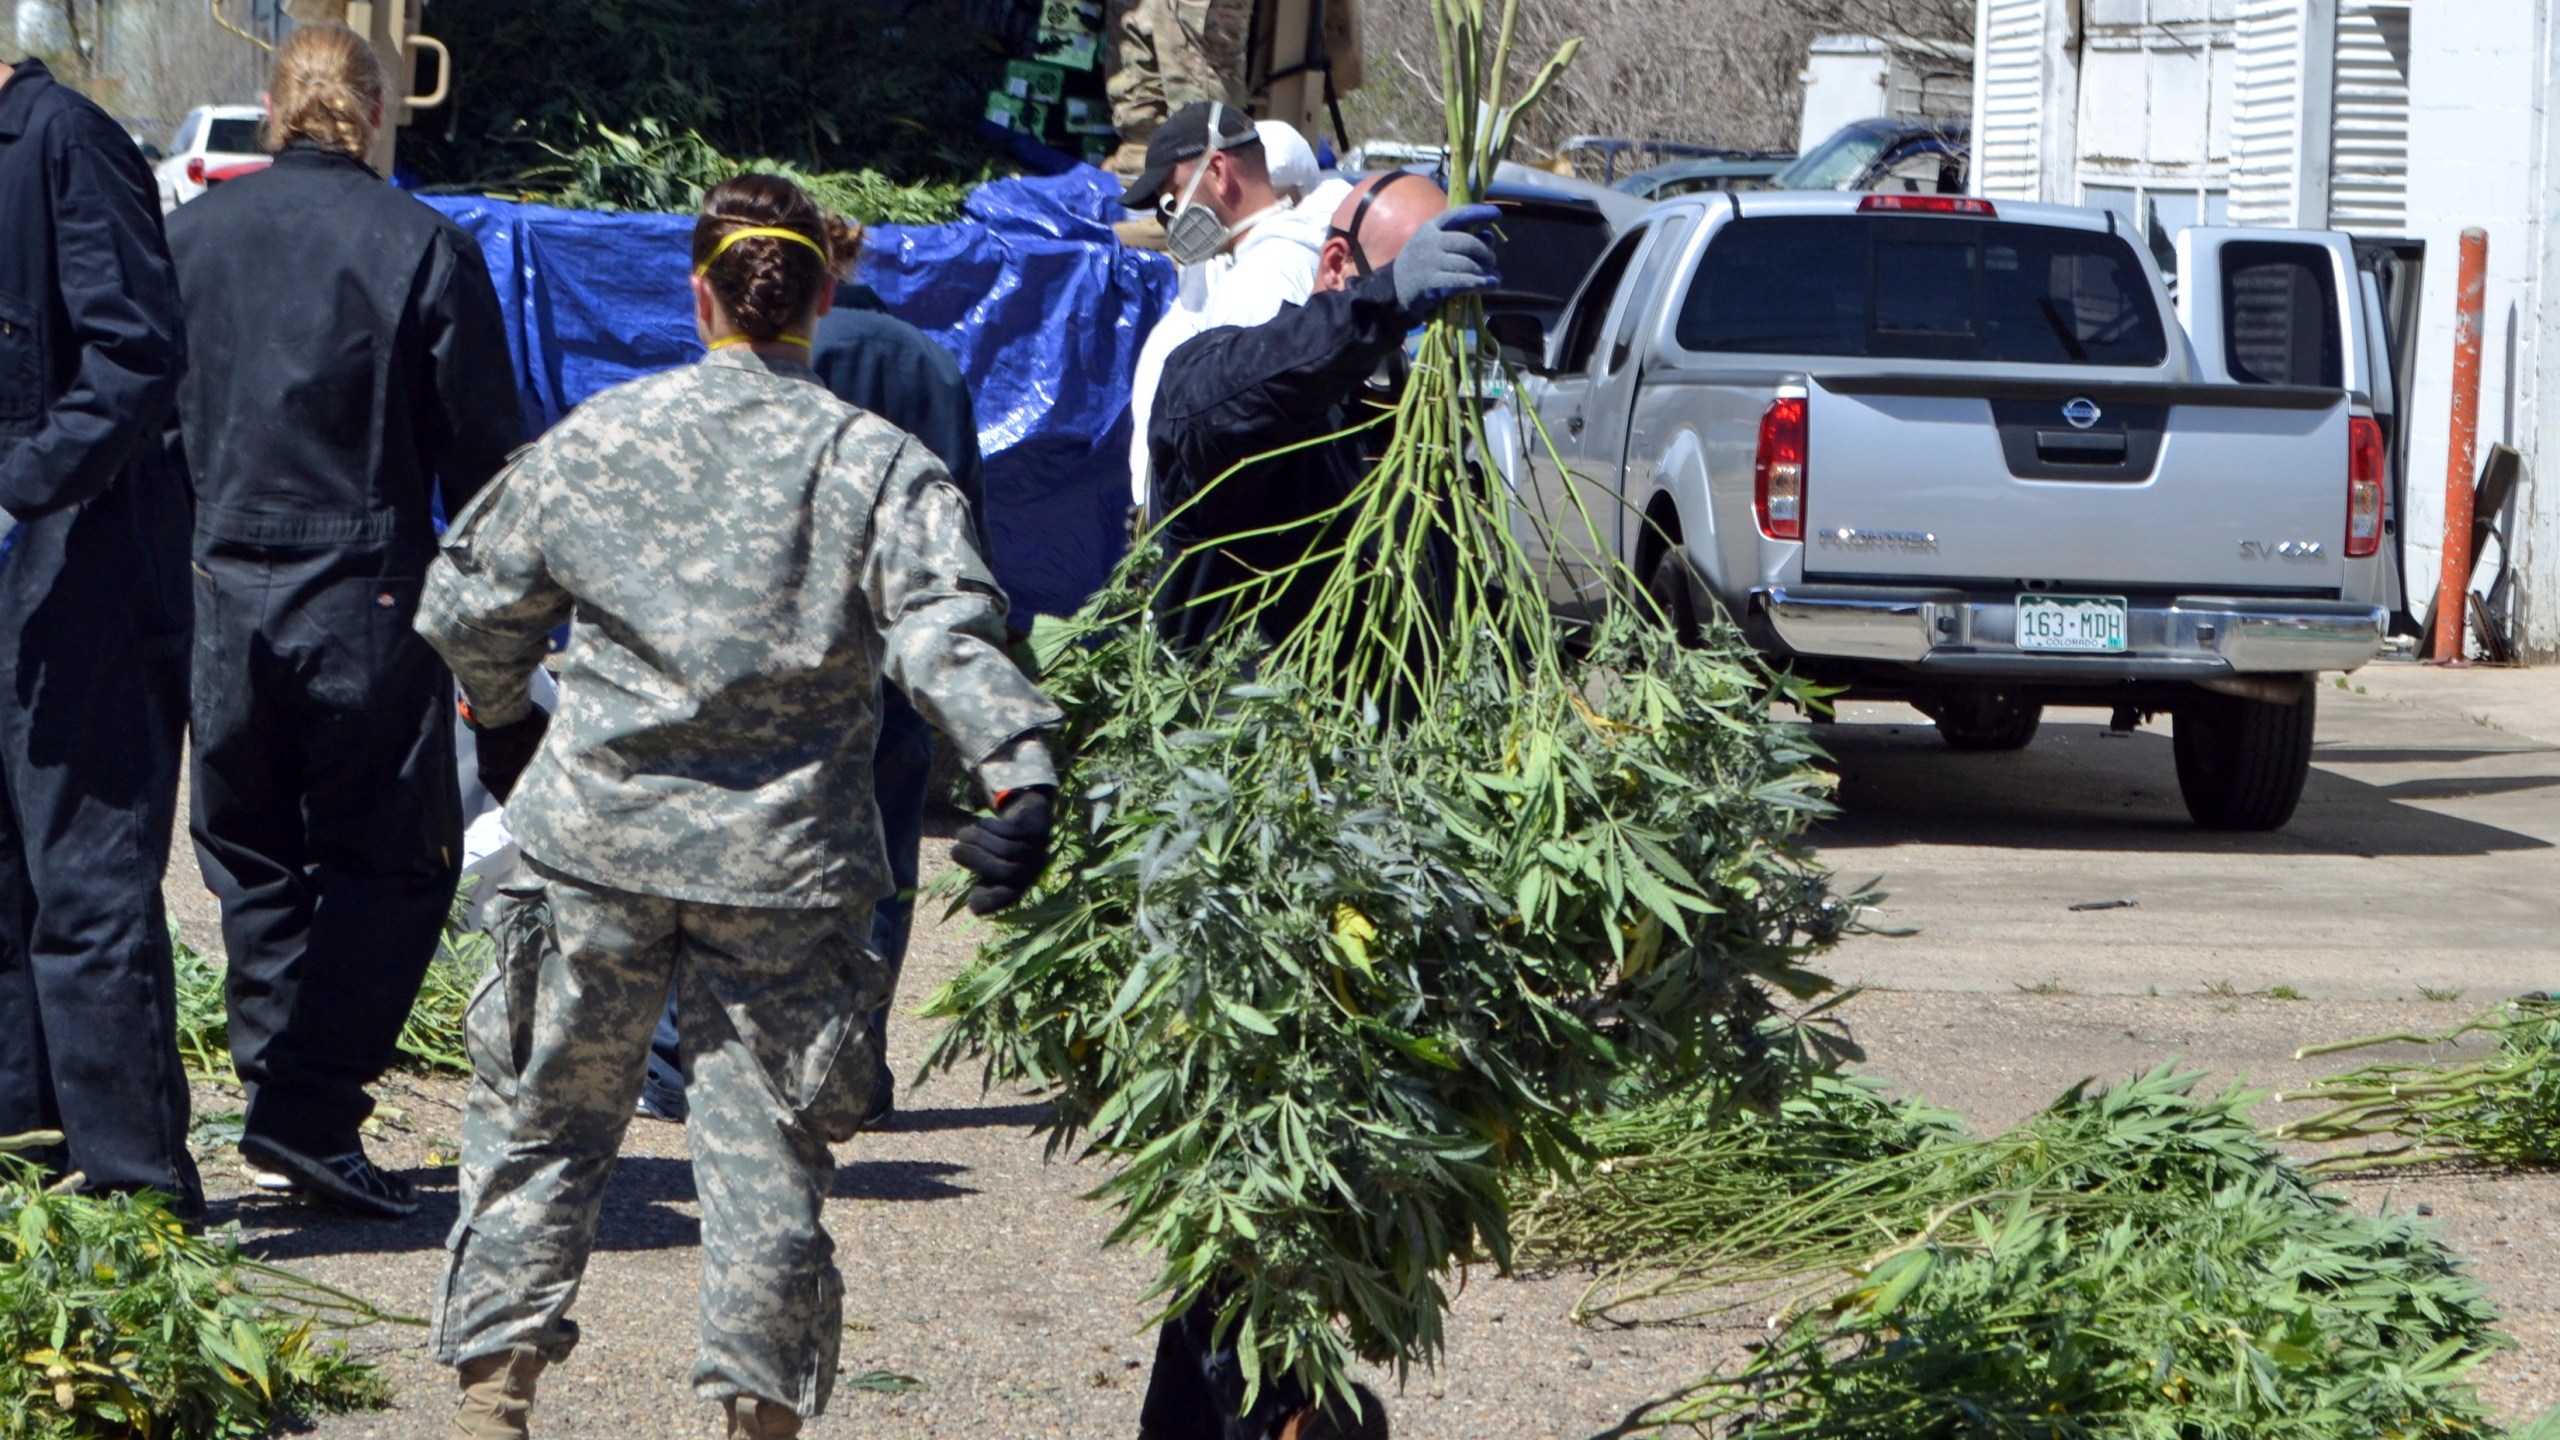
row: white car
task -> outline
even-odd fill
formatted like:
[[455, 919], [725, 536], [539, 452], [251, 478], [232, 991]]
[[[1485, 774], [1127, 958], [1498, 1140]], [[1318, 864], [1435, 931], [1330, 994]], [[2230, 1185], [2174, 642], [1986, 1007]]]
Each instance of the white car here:
[[202, 194], [211, 182], [208, 173], [261, 165], [268, 159], [258, 142], [266, 111], [256, 105], [202, 106], [186, 114], [171, 142], [168, 155], [155, 170], [163, 213]]

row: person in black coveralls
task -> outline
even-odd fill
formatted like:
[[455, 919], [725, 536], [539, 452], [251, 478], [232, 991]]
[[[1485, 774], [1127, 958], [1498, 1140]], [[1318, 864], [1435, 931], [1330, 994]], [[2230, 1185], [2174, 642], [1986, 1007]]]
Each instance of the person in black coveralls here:
[[[1406, 335], [1453, 297], [1495, 286], [1491, 245], [1469, 231], [1496, 218], [1487, 205], [1450, 210], [1440, 189], [1418, 173], [1391, 172], [1363, 183], [1337, 210], [1319, 258], [1314, 295], [1261, 326], [1212, 329], [1184, 343], [1168, 357], [1150, 426], [1154, 514], [1163, 515], [1175, 571], [1157, 616], [1176, 643], [1199, 643], [1219, 633], [1232, 604], [1204, 599], [1305, 556], [1324, 539], [1314, 520], [1349, 494], [1385, 443], [1377, 430], [1307, 446], [1369, 417], [1368, 403], [1394, 403], [1398, 360]], [[1244, 1378], [1233, 1334], [1218, 1335], [1215, 1315], [1225, 1287], [1213, 1281], [1206, 1295], [1162, 1326], [1140, 1421], [1140, 1440], [1385, 1440], [1389, 1425], [1380, 1399], [1361, 1386], [1358, 1408], [1319, 1405], [1287, 1375], [1267, 1377], [1252, 1408], [1243, 1406]], [[1308, 571], [1256, 618], [1265, 639], [1281, 639], [1303, 618], [1323, 576]]]
[[[361, 161], [381, 117], [382, 77], [370, 45], [342, 26], [304, 25], [278, 49], [270, 95], [271, 169], [224, 183], [171, 215], [170, 239], [197, 359], [179, 393], [184, 436], [196, 480], [193, 831], [204, 881], [222, 899], [233, 1059], [249, 1092], [240, 1151], [271, 1179], [355, 1212], [395, 1218], [415, 1211], [413, 1187], [367, 1160], [357, 1133], [441, 934], [460, 869], [461, 827], [450, 674], [412, 625], [423, 576], [436, 551], [435, 503], [456, 514], [522, 440], [523, 424], [494, 288], [476, 243], [449, 220], [386, 184]], [[502, 797], [540, 735], [540, 719], [477, 736], [481, 777]]]
[[92, 1190], [159, 1189], [183, 1218], [201, 1214], [201, 1189], [186, 1147], [188, 1093], [176, 1043], [172, 956], [160, 888], [174, 816], [187, 681], [186, 480], [163, 437], [184, 362], [182, 322], [152, 180], [133, 141], [100, 108], [56, 81], [39, 61], [0, 64], [0, 512], [0, 761], [0, 1134], [59, 1129], [65, 1143], [35, 1158], [53, 1170], [81, 1172]]

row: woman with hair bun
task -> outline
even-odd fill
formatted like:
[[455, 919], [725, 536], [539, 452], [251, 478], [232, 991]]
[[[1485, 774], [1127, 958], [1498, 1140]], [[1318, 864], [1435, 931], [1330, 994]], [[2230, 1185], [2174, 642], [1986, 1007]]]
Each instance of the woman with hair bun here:
[[922, 442], [828, 393], [807, 363], [852, 238], [788, 181], [747, 174], [707, 193], [692, 236], [694, 319], [708, 351], [700, 362], [601, 392], [517, 456], [449, 530], [418, 617], [484, 726], [521, 723], [551, 629], [575, 615], [555, 715], [507, 812], [525, 869], [502, 893], [496, 965], [471, 1004], [460, 1202], [432, 1345], [462, 1384], [454, 1435], [486, 1440], [526, 1437], [537, 1376], [576, 1344], [568, 1312], [592, 1246], [600, 1201], [672, 985], [702, 1225], [701, 1321], [694, 1390], [725, 1407], [730, 1437], [789, 1437], [825, 1407], [836, 1368], [842, 1286], [822, 1218], [835, 1143], [852, 1137], [870, 1107], [876, 1064], [866, 1018], [889, 979], [869, 940], [874, 904], [891, 890], [871, 778], [883, 683], [896, 685], [961, 749], [998, 811], [962, 833], [953, 854], [979, 877], [969, 902], [981, 914], [1013, 903], [1046, 866], [1055, 779], [1041, 733], [1061, 717], [1007, 657], [1004, 596], [979, 555], [964, 497]]
[[[365, 163], [383, 108], [383, 73], [368, 42], [340, 25], [302, 25], [278, 47], [268, 96], [270, 169], [219, 185], [167, 221], [191, 351], [178, 406], [196, 486], [192, 829], [205, 882], [222, 901], [231, 1049], [248, 1096], [240, 1147], [268, 1189], [289, 1189], [358, 1214], [399, 1218], [416, 1210], [413, 1186], [369, 1162], [358, 1136], [448, 914], [457, 879], [462, 830], [450, 674], [411, 627], [423, 576], [435, 553], [437, 512], [460, 510], [522, 440], [522, 419], [495, 291], [475, 241], [433, 210], [386, 184]], [[503, 792], [509, 736], [489, 735], [480, 746], [481, 773]]]

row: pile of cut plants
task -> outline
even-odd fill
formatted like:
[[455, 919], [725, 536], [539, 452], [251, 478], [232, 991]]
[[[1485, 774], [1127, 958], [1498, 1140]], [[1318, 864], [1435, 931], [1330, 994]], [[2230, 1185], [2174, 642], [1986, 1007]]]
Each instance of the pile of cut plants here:
[[2426, 1164], [2543, 1169], [2560, 1165], [2560, 1000], [2522, 999], [2506, 1002], [2442, 1032], [2398, 1032], [2302, 1047], [2296, 1059], [2406, 1044], [2441, 1053], [2476, 1035], [2494, 1039], [2494, 1051], [2479, 1059], [2378, 1062], [2327, 1078], [2314, 1085], [2277, 1094], [2276, 1100], [2321, 1105], [2314, 1114], [2280, 1125], [2274, 1133], [2280, 1139], [2347, 1146], [2317, 1159], [2314, 1168], [2332, 1172], [2371, 1171]]
[[[1482, 400], [1500, 378], [1476, 303], [1460, 300], [1422, 331], [1375, 468], [1325, 517], [1306, 561], [1203, 600], [1225, 618], [1202, 626], [1168, 616], [1166, 544], [1142, 543], [1080, 614], [1034, 631], [1040, 681], [1064, 708], [1061, 848], [1044, 886], [992, 921], [984, 948], [928, 1005], [949, 1022], [930, 1064], [982, 1061], [986, 1080], [1054, 1096], [1051, 1147], [1109, 1162], [1093, 1195], [1119, 1212], [1112, 1237], [1160, 1257], [1153, 1298], [1171, 1312], [1210, 1296], [1253, 1388], [1285, 1371], [1318, 1393], [1345, 1395], [1356, 1363], [1430, 1364], [1441, 1351], [1447, 1297], [1466, 1266], [1512, 1264], [1511, 1184], [1570, 1171], [1586, 1149], [1580, 1128], [1630, 1097], [1715, 1087], [1742, 1100], [1766, 1094], [1807, 1038], [1768, 1027], [1779, 1009], [1827, 988], [1806, 964], [1853, 916], [1799, 846], [1830, 785], [1806, 732], [1777, 707], [1817, 703], [1809, 689], [1770, 671], [1722, 624], [1685, 648], [1631, 577], [1595, 629], [1568, 635], [1538, 602], [1547, 579], [1511, 529], [1512, 496], [1484, 467]], [[1443, 42], [1452, 205], [1481, 195], [1520, 115], [1562, 71], [1571, 49], [1533, 70], [1508, 63], [1515, 4], [1431, 0]], [[1310, 608], [1274, 609], [1303, 580]], [[1266, 615], [1305, 617], [1265, 636]]]
[[379, 1408], [389, 1389], [371, 1367], [350, 1357], [331, 1332], [388, 1319], [356, 1298], [240, 1255], [235, 1237], [190, 1235], [155, 1195], [84, 1196], [74, 1192], [77, 1177], [48, 1184], [22, 1156], [61, 1143], [57, 1133], [0, 1137], [0, 1436], [12, 1440], [238, 1440], [270, 1433], [278, 1424], [319, 1413]]
[[[1755, 1437], [2032, 1437], [2036, 1439], [2490, 1437], [2504, 1433], [2475, 1393], [2469, 1372], [2501, 1344], [2482, 1288], [2412, 1215], [2362, 1214], [2277, 1150], [2247, 1115], [2259, 1092], [2191, 1093], [2198, 1076], [2163, 1067], [2108, 1089], [2077, 1086], [2039, 1114], [1993, 1139], [1969, 1139], [1942, 1114], [1839, 1077], [1814, 1076], [1780, 1112], [1738, 1124], [1705, 1123], [1695, 1098], [1643, 1108], [1594, 1129], [1603, 1155], [1580, 1180], [1525, 1199], [1521, 1230], [1542, 1251], [1599, 1265], [1580, 1310], [1595, 1324], [1689, 1323], [1718, 1312], [1772, 1317], [1749, 1361], [1636, 1408], [1616, 1433]], [[2548, 1418], [2519, 1433], [2554, 1434]]]

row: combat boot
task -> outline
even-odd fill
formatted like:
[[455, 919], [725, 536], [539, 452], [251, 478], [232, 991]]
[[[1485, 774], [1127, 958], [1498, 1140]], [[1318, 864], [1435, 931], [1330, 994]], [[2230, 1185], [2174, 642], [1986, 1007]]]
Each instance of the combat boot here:
[[457, 1371], [462, 1396], [450, 1432], [454, 1440], [529, 1440], [528, 1422], [538, 1376], [547, 1362], [530, 1346], [520, 1346], [464, 1362]]
[[801, 1433], [802, 1419], [790, 1409], [777, 1403], [748, 1396], [736, 1396], [725, 1401], [728, 1417], [727, 1440], [787, 1440]]

